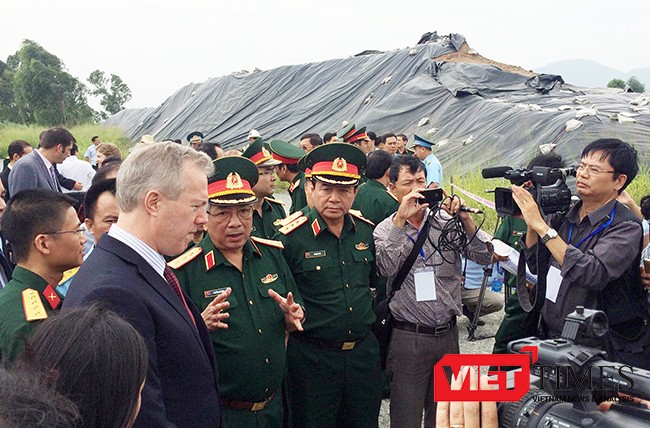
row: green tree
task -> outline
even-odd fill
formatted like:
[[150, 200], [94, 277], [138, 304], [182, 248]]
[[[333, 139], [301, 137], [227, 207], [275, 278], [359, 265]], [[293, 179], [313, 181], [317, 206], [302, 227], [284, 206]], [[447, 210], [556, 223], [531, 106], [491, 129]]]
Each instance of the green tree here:
[[7, 122], [15, 122], [17, 119], [13, 87], [12, 83], [13, 79], [13, 73], [6, 63], [0, 61], [0, 122], [4, 121]]
[[91, 121], [93, 116], [93, 111], [88, 105], [86, 99], [86, 89], [83, 84], [64, 69], [64, 65], [59, 58], [48, 52], [38, 44], [30, 40], [24, 40], [19, 50], [7, 59], [7, 67], [13, 74], [12, 83], [17, 121], [27, 124], [33, 123], [47, 126], [58, 125], [70, 126]]
[[130, 100], [132, 96], [130, 89], [122, 80], [118, 75], [111, 74], [110, 78], [106, 77], [105, 73], [99, 70], [94, 70], [87, 79], [92, 87], [90, 93], [95, 96], [100, 97], [100, 103], [105, 111], [99, 113], [100, 117], [104, 119], [124, 109], [124, 104]]
[[631, 76], [627, 81], [627, 87], [629, 87], [632, 92], [642, 93], [645, 92], [645, 85], [642, 84], [636, 77], [637, 76]]
[[613, 78], [615, 79], [610, 80], [607, 85], [608, 88], [616, 88], [625, 89], [626, 85], [624, 80], [620, 79]]

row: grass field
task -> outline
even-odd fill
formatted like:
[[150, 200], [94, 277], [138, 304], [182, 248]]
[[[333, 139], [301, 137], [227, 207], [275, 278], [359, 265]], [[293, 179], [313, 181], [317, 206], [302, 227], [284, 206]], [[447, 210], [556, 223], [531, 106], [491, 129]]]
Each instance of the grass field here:
[[[119, 127], [108, 127], [95, 124], [87, 124], [74, 127], [69, 129], [75, 138], [79, 147], [80, 153], [84, 153], [86, 149], [91, 143], [91, 138], [97, 134], [102, 142], [108, 142], [116, 144], [120, 149], [124, 158], [127, 154], [129, 149], [132, 145], [132, 142], [123, 132]], [[28, 126], [12, 124], [4, 124], [0, 123], [0, 156], [5, 157], [7, 152], [7, 148], [10, 143], [15, 140], [25, 140], [34, 147], [38, 146], [39, 134], [48, 128], [41, 126]]]

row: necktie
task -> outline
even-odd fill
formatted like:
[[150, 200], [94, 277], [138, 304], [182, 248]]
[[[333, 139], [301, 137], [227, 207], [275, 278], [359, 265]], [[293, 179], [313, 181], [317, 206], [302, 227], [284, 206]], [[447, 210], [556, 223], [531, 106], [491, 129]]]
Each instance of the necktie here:
[[179, 298], [183, 304], [194, 324], [196, 327], [196, 322], [193, 315], [188, 306], [185, 299], [180, 287], [178, 280], [174, 274], [169, 266], [165, 265], [164, 273], [164, 277]]
[[54, 166], [53, 164], [50, 168], [50, 174], [52, 182], [53, 188], [58, 191], [61, 188], [59, 188], [57, 176], [56, 171]]

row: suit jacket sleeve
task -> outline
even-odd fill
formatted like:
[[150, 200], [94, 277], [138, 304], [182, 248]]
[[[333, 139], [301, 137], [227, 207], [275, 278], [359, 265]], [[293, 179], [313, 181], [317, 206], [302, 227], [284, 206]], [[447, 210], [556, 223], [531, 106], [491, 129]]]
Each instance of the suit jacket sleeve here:
[[20, 190], [33, 189], [38, 187], [38, 183], [36, 166], [32, 163], [23, 163], [19, 164], [17, 163], [12, 170], [9, 176], [9, 192], [12, 196], [18, 193]]
[[56, 172], [58, 181], [61, 186], [68, 190], [72, 190], [76, 182], [75, 180], [68, 178], [64, 177], [58, 170]]
[[161, 384], [158, 370], [154, 323], [146, 307], [139, 297], [125, 289], [114, 287], [104, 287], [100, 286], [89, 293], [84, 299], [85, 303], [98, 301], [106, 308], [118, 314], [132, 324], [143, 337], [148, 351], [148, 366], [145, 386], [142, 393], [142, 404], [140, 412], [134, 426], [144, 426], [138, 421], [146, 421], [146, 426], [165, 427], [174, 427], [177, 426], [167, 420]]

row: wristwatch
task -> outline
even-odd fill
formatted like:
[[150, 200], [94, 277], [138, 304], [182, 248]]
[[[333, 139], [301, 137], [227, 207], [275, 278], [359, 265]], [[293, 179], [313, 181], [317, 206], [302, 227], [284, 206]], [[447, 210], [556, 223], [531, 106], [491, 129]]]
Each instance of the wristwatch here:
[[544, 245], [545, 244], [550, 240], [557, 237], [558, 235], [557, 231], [555, 229], [551, 228], [549, 228], [545, 235], [541, 237], [541, 241]]

